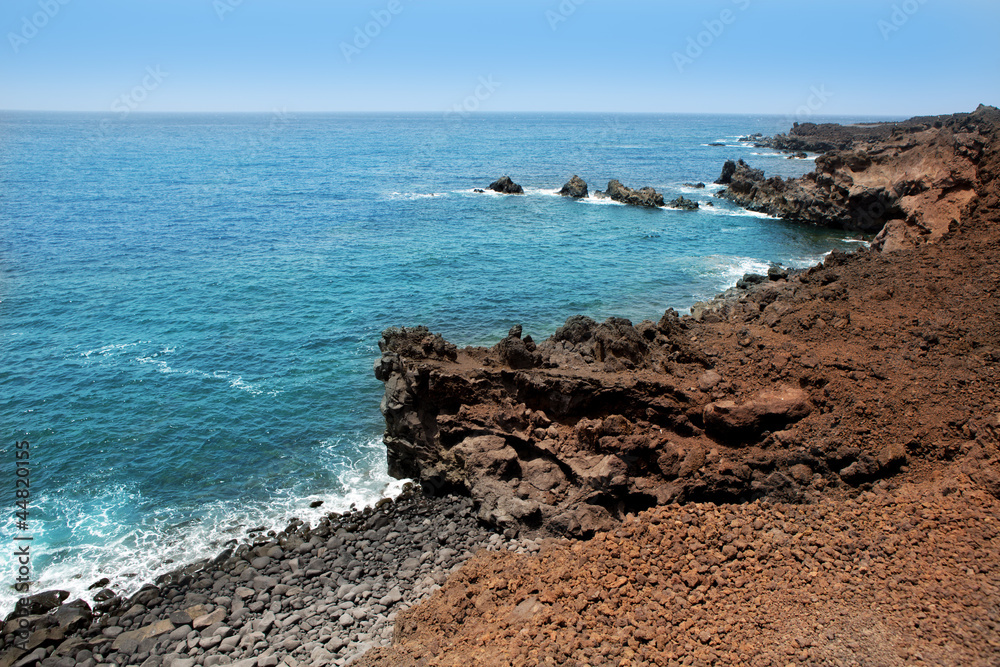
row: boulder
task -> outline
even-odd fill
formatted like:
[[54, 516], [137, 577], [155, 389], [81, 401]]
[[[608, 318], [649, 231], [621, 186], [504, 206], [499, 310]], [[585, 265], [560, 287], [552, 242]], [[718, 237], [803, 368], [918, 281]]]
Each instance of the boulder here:
[[22, 598], [16, 603], [14, 611], [7, 616], [5, 620], [9, 620], [25, 616], [29, 616], [45, 614], [51, 610], [60, 606], [69, 597], [69, 592], [61, 590], [50, 590]]
[[617, 180], [612, 180], [608, 183], [607, 190], [601, 194], [615, 201], [630, 205], [651, 208], [664, 206], [664, 201], [663, 196], [650, 187], [646, 187], [636, 190], [627, 187]]
[[586, 182], [575, 174], [562, 188], [558, 193], [562, 196], [576, 198], [584, 198], [588, 196], [588, 187]]
[[800, 388], [789, 386], [783, 386], [775, 389], [762, 391], [749, 401], [739, 404], [732, 401], [721, 401], [708, 404], [703, 411], [703, 418], [706, 430], [730, 439], [743, 440], [751, 439], [766, 431], [776, 431], [809, 415], [813, 408], [805, 391]]
[[529, 337], [521, 340], [522, 327], [519, 325], [512, 327], [507, 337], [501, 341], [493, 348], [498, 355], [502, 363], [513, 369], [526, 369], [540, 366], [542, 362], [541, 354], [536, 351], [536, 347]]
[[773, 281], [786, 280], [789, 276], [789, 270], [786, 268], [776, 264], [772, 264], [768, 269], [767, 276], [769, 280]]
[[665, 205], [670, 208], [685, 210], [699, 210], [700, 207], [698, 202], [684, 198], [683, 196], [680, 196]]
[[489, 189], [504, 194], [523, 194], [523, 187], [513, 182], [510, 177], [505, 175], [500, 178], [489, 185]]
[[629, 320], [622, 318], [609, 318], [594, 330], [594, 355], [598, 361], [606, 361], [610, 358], [626, 359], [634, 364], [639, 364], [648, 352], [648, 345]]
[[557, 329], [551, 338], [554, 341], [565, 341], [571, 344], [578, 344], [590, 339], [594, 331], [598, 325], [596, 321], [589, 317], [581, 315], [576, 315], [568, 318], [563, 326]]
[[93, 614], [89, 605], [80, 598], [57, 608], [51, 615], [61, 629], [68, 634], [87, 628], [93, 619]]

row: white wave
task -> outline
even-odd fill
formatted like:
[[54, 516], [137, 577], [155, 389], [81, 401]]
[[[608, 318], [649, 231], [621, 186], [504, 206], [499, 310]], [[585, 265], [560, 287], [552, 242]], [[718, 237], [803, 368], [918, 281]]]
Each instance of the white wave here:
[[587, 197], [578, 199], [578, 202], [597, 205], [605, 205], [626, 206], [626, 204], [614, 200], [609, 197], [597, 197], [594, 192], [589, 192]]
[[[95, 591], [86, 590], [92, 583], [106, 576], [110, 581], [109, 588], [127, 597], [162, 575], [199, 560], [213, 558], [229, 547], [246, 540], [248, 529], [264, 526], [264, 530], [282, 531], [293, 516], [313, 526], [332, 512], [344, 513], [353, 507], [360, 509], [374, 504], [383, 498], [396, 498], [407, 481], [388, 478], [385, 448], [380, 438], [371, 438], [361, 447], [362, 457], [339, 473], [338, 482], [343, 490], [300, 497], [281, 495], [248, 506], [241, 500], [221, 501], [203, 507], [200, 516], [186, 518], [168, 510], [155, 511], [137, 524], [122, 525], [117, 513], [130, 514], [134, 508], [147, 503], [139, 490], [122, 486], [104, 489], [104, 494], [88, 506], [54, 495], [39, 496], [38, 503], [55, 515], [63, 517], [78, 542], [90, 542], [70, 549], [58, 561], [36, 571], [32, 591], [59, 589], [70, 591], [70, 599], [80, 598], [92, 602]], [[0, 587], [0, 613], [9, 613], [19, 596], [9, 587]], [[48, 541], [42, 523], [35, 523], [33, 535], [36, 544], [43, 545]], [[0, 567], [13, 572], [13, 557], [8, 549], [0, 557]], [[5, 523], [5, 534], [15, 533], [12, 516]], [[322, 501], [322, 505], [312, 509], [313, 501]], [[340, 464], [338, 460], [330, 459], [327, 463]]]
[[779, 220], [780, 218], [764, 213], [741, 208], [734, 208], [727, 206], [723, 206], [716, 203], [712, 206], [703, 205], [701, 210], [710, 214], [734, 217], [751, 217], [763, 219]]
[[142, 344], [147, 344], [151, 341], [136, 341], [138, 342], [103, 345], [104, 346], [79, 353], [79, 356], [88, 359], [93, 355], [100, 357], [108, 357], [113, 356]]
[[[136, 357], [135, 361], [141, 364], [152, 364], [158, 372], [166, 374], [174, 374], [208, 380], [221, 380], [226, 382], [231, 388], [240, 390], [255, 396], [264, 394], [265, 390], [256, 385], [246, 381], [239, 375], [227, 370], [217, 370], [210, 373], [195, 369], [176, 369], [163, 359], [157, 358], [162, 354], [173, 352], [175, 348], [166, 348], [162, 351], [149, 356]], [[274, 396], [280, 394], [281, 390], [269, 390], [266, 395]]]
[[454, 194], [469, 195], [473, 195], [480, 196], [478, 195], [501, 196], [508, 196], [503, 193], [496, 192], [486, 187], [482, 188], [477, 188], [465, 189], [453, 191]]
[[766, 274], [770, 264], [757, 258], [741, 256], [729, 256], [718, 255], [705, 257], [707, 273], [718, 278], [714, 288], [722, 292], [731, 287], [747, 273]]
[[556, 196], [561, 196], [559, 193], [562, 188], [547, 188], [525, 187], [524, 190], [526, 195]]

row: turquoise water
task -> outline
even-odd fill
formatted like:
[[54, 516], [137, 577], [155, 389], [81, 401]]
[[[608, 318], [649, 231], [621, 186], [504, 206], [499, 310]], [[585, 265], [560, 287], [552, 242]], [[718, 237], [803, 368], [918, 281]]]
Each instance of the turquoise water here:
[[[179, 564], [214, 554], [253, 525], [283, 527], [293, 515], [306, 520], [393, 492], [381, 441], [380, 384], [371, 374], [380, 332], [388, 326], [425, 324], [459, 345], [495, 342], [515, 322], [538, 340], [547, 336], [570, 314], [656, 319], [668, 306], [683, 310], [772, 261], [805, 266], [832, 249], [854, 249], [858, 242], [836, 232], [809, 230], [735, 209], [722, 200], [702, 211], [642, 210], [591, 200], [575, 202], [553, 195], [575, 173], [600, 190], [610, 178], [708, 202], [712, 192], [684, 188], [682, 182], [713, 181], [727, 158], [742, 157], [771, 174], [800, 175], [813, 165], [736, 143], [741, 133], [783, 131], [789, 124], [780, 118], [728, 116], [474, 115], [456, 122], [433, 115], [134, 115], [124, 119], [97, 115], [4, 113], [0, 117], [0, 374], [7, 484], [14, 490], [14, 441], [30, 440], [32, 497], [27, 534], [33, 536], [34, 591], [58, 586], [79, 593], [102, 575], [127, 592]], [[526, 188], [526, 197], [506, 197], [471, 192], [507, 172]], [[15, 595], [12, 549], [2, 549], [0, 610], [9, 610]], [[12, 501], [2, 539], [17, 534]]]

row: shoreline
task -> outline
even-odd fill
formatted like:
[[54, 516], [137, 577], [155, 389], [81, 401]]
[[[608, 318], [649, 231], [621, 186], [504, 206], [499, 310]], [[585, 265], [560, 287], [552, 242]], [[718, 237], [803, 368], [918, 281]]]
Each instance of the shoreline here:
[[[474, 517], [471, 499], [455, 497], [431, 498], [408, 486], [398, 498], [379, 501], [375, 506], [343, 514], [332, 513], [312, 528], [296, 522], [275, 535], [260, 535], [209, 560], [193, 563], [161, 577], [125, 599], [105, 590], [93, 610], [48, 591], [30, 596], [33, 613], [23, 617], [30, 627], [25, 650], [8, 645], [0, 655], [1, 667], [52, 660], [51, 664], [80, 665], [140, 664], [149, 667], [236, 664], [242, 667], [273, 667], [278, 664], [349, 664], [374, 646], [388, 646], [396, 614], [427, 597], [479, 549], [537, 552], [539, 543], [488, 529]], [[21, 619], [11, 619], [4, 628], [5, 639], [11, 637]]]

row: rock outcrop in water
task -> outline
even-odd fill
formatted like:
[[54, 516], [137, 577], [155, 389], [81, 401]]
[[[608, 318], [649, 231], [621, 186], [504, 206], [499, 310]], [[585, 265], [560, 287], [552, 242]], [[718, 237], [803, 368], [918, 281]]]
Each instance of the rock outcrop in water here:
[[510, 177], [505, 175], [500, 178], [489, 185], [488, 188], [493, 191], [504, 194], [524, 194], [523, 188], [518, 184], [513, 182]]
[[606, 191], [597, 191], [597, 196], [602, 197], [607, 197], [615, 201], [629, 205], [643, 207], [662, 207], [664, 203], [663, 195], [659, 193], [654, 189], [650, 187], [646, 187], [636, 190], [623, 185], [617, 180], [611, 180], [608, 184]]
[[584, 198], [588, 196], [588, 187], [586, 182], [575, 174], [561, 189], [559, 195], [574, 198]]
[[668, 208], [671, 208], [685, 210], [699, 210], [700, 207], [698, 202], [680, 196], [664, 205]]

